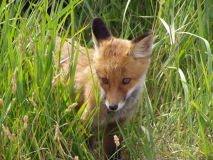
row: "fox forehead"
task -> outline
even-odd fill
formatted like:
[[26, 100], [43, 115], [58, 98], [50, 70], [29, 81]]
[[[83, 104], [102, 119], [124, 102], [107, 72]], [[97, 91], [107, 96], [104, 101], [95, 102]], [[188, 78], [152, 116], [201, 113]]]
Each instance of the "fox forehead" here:
[[129, 78], [138, 79], [144, 74], [145, 74], [148, 67], [149, 61], [149, 57], [141, 59], [136, 59], [132, 56], [128, 55], [130, 51], [131, 45], [131, 41], [113, 38], [113, 39], [109, 41], [102, 44], [100, 48], [95, 52], [97, 52], [94, 58], [96, 71], [97, 75], [102, 78], [113, 79], [116, 77], [118, 79]]
[[127, 40], [118, 39], [114, 38], [112, 38], [112, 39], [106, 42], [106, 41], [102, 44], [99, 50], [99, 55], [106, 57], [104, 58], [109, 58], [118, 56], [122, 56], [127, 55], [127, 54], [129, 51], [131, 46], [131, 42]]

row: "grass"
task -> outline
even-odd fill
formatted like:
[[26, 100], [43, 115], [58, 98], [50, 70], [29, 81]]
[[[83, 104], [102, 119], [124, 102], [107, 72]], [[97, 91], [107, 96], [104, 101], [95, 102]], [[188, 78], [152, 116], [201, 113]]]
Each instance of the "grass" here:
[[[140, 113], [135, 113], [134, 120], [121, 130], [124, 140], [122, 149], [123, 159], [180, 159], [213, 159], [213, 95], [212, 49], [213, 43], [213, 4], [211, 0], [195, 1], [180, 0], [158, 1], [128, 1], [124, 2], [119, 0], [93, 1], [88, 0], [80, 1], [75, 0], [49, 1], [32, 1], [28, 3], [24, 0], [9, 1], [3, 0], [0, 4], [0, 104], [0, 159], [71, 159], [77, 156], [81, 159], [95, 159], [101, 153], [99, 149], [95, 155], [89, 150], [86, 144], [86, 135], [83, 123], [75, 114], [73, 109], [67, 110], [68, 107], [77, 101], [71, 96], [74, 90], [72, 78], [65, 82], [68, 87], [64, 87], [64, 82], [60, 82], [60, 76], [56, 81], [56, 87], [51, 83], [58, 72], [54, 66], [52, 54], [55, 49], [55, 39], [56, 35], [62, 36], [64, 41], [67, 36], [82, 43], [80, 44], [92, 48], [91, 27], [92, 19], [97, 16], [102, 18], [110, 29], [115, 37], [132, 39], [149, 30], [154, 30], [155, 38], [151, 60], [144, 91], [138, 104]], [[75, 75], [75, 62], [72, 66], [71, 75]]]

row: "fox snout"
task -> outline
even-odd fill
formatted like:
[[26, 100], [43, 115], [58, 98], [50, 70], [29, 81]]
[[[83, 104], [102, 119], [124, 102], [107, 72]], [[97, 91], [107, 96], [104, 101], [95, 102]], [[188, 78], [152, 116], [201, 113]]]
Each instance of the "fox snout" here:
[[[115, 99], [115, 97], [111, 98], [111, 95], [108, 99], [107, 95], [105, 98], [105, 104], [110, 111], [117, 111], [121, 109], [125, 104], [126, 98], [121, 98]], [[119, 99], [121, 100], [118, 100]]]
[[125, 103], [125, 100], [124, 102], [120, 102], [117, 104], [110, 104], [107, 102], [105, 102], [105, 103], [107, 107], [110, 111], [117, 111], [123, 107]]
[[114, 111], [118, 109], [118, 105], [110, 105], [109, 108], [110, 110]]

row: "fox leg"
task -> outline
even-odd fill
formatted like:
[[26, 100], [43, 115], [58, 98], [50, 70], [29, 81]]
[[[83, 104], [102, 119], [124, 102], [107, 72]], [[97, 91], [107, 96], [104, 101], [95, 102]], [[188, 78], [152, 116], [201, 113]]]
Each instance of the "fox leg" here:
[[87, 142], [89, 147], [89, 148], [93, 151], [95, 147], [95, 143], [97, 140], [97, 139], [96, 135], [91, 135], [91, 138], [90, 136]]
[[[113, 159], [117, 160], [120, 159], [120, 151], [116, 151], [119, 150], [121, 147], [121, 142], [122, 138], [121, 136], [119, 137], [119, 134], [115, 133], [117, 134], [110, 133], [113, 132], [118, 132], [119, 130], [116, 123], [112, 123], [114, 124], [108, 124], [105, 131], [104, 136], [103, 144], [104, 146], [104, 152], [106, 156], [103, 158], [106, 160], [111, 157], [114, 153], [117, 153], [113, 156], [112, 160]], [[120, 145], [117, 147], [114, 140], [114, 135], [116, 135], [120, 138], [119, 139]]]

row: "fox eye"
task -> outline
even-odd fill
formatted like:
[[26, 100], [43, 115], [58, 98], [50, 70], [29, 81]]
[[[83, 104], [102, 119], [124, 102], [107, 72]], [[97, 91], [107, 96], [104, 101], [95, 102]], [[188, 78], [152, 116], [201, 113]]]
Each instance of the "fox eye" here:
[[122, 83], [124, 84], [128, 84], [129, 83], [131, 79], [130, 78], [127, 78], [123, 79]]
[[102, 78], [102, 82], [105, 84], [108, 84], [109, 83], [107, 79], [106, 78]]

